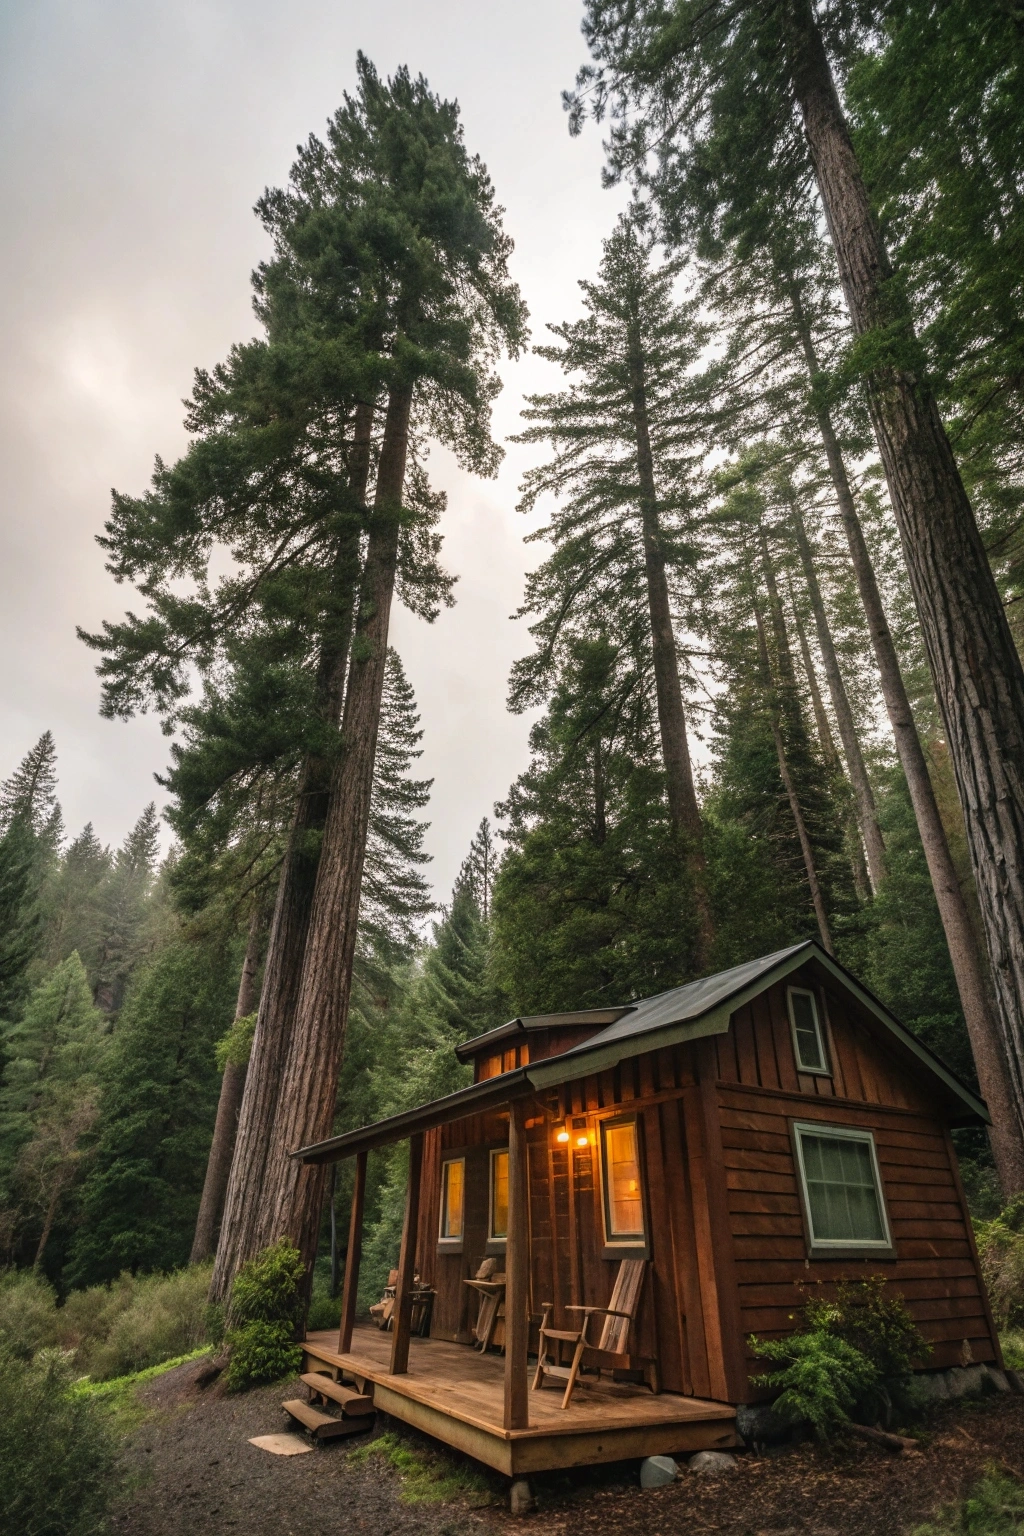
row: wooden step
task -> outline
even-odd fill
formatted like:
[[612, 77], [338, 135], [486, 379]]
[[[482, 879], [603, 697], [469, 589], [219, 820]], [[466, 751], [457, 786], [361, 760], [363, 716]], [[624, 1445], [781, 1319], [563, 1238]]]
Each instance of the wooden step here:
[[306, 1402], [297, 1399], [283, 1402], [282, 1407], [290, 1416], [304, 1426], [319, 1441], [360, 1433], [371, 1427], [374, 1420], [365, 1415], [360, 1419], [338, 1419], [315, 1408]]
[[374, 1412], [373, 1399], [335, 1381], [328, 1374], [315, 1373], [303, 1374], [300, 1378], [310, 1391], [332, 1401], [340, 1406], [344, 1416], [354, 1418], [363, 1417]]

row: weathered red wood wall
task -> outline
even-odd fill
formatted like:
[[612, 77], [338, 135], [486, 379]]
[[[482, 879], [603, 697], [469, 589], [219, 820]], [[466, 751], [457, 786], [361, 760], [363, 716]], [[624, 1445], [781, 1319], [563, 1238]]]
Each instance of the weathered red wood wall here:
[[[786, 1009], [785, 984], [778, 984], [734, 1014], [729, 1034], [633, 1058], [610, 1070], [570, 1083], [527, 1110], [533, 1310], [553, 1302], [558, 1326], [571, 1326], [568, 1304], [608, 1304], [618, 1261], [604, 1257], [596, 1126], [607, 1113], [636, 1111], [641, 1129], [652, 1265], [641, 1306], [636, 1351], [658, 1357], [665, 1390], [739, 1401], [757, 1396], [747, 1377], [764, 1367], [746, 1353], [750, 1333], [772, 1338], [793, 1330], [807, 1285], [880, 1272], [895, 1283], [933, 1349], [933, 1366], [998, 1358], [945, 1120], [947, 1108], [886, 1049], [857, 1005], [830, 989], [826, 997], [833, 1078], [797, 1073]], [[437, 1336], [468, 1341], [478, 1302], [464, 1281], [475, 1273], [487, 1250], [488, 1148], [507, 1144], [508, 1115], [490, 1114], [455, 1122], [427, 1136], [417, 1267], [437, 1289], [432, 1330]], [[808, 1260], [789, 1129], [792, 1119], [818, 1119], [874, 1131], [896, 1251], [896, 1259]], [[467, 1156], [465, 1237], [460, 1252], [438, 1251], [440, 1158], [456, 1151]], [[564, 1121], [572, 1137], [569, 1147], [554, 1141], [554, 1127]], [[530, 1038], [533, 1059], [550, 1053], [549, 1042]], [[792, 979], [821, 991], [813, 974]]]

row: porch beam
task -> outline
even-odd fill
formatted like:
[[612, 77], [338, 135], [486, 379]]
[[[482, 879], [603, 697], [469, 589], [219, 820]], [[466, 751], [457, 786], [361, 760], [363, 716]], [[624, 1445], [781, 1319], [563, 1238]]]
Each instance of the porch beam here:
[[367, 1153], [363, 1151], [356, 1156], [354, 1180], [341, 1308], [338, 1354], [350, 1353], [355, 1316], [361, 1253], [367, 1161]]
[[392, 1375], [405, 1374], [408, 1370], [415, 1264], [424, 1140], [423, 1132], [410, 1136], [409, 1173], [396, 1293], [390, 1371]]
[[506, 1252], [504, 1409], [503, 1427], [507, 1430], [525, 1429], [529, 1426], [527, 1361], [529, 1333], [529, 1278], [530, 1274], [527, 1151], [523, 1104], [514, 1101], [510, 1106], [508, 1213]]

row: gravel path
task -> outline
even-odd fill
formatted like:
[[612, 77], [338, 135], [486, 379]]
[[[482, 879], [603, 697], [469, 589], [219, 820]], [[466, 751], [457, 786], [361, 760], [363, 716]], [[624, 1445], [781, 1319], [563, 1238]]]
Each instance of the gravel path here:
[[[138, 1394], [152, 1414], [129, 1438], [123, 1456], [130, 1483], [113, 1522], [118, 1536], [210, 1536], [237, 1531], [253, 1536], [348, 1536], [526, 1536], [531, 1530], [549, 1536], [907, 1536], [942, 1504], [957, 1500], [990, 1463], [1024, 1478], [1024, 1399], [1002, 1397], [961, 1404], [938, 1415], [922, 1451], [896, 1456], [851, 1439], [823, 1449], [809, 1443], [770, 1457], [740, 1456], [737, 1472], [715, 1480], [685, 1476], [668, 1488], [641, 1493], [635, 1463], [547, 1476], [534, 1480], [539, 1508], [532, 1516], [513, 1521], [503, 1501], [504, 1480], [491, 1478], [496, 1503], [479, 1509], [459, 1497], [444, 1503], [403, 1503], [401, 1477], [383, 1457], [352, 1461], [349, 1451], [364, 1440], [336, 1442], [295, 1457], [274, 1456], [248, 1444], [249, 1437], [288, 1429], [280, 1404], [284, 1397], [305, 1395], [295, 1383], [231, 1397], [216, 1387], [200, 1392], [194, 1385], [195, 1366], [185, 1366], [155, 1379]], [[430, 1443], [396, 1425], [413, 1451]]]

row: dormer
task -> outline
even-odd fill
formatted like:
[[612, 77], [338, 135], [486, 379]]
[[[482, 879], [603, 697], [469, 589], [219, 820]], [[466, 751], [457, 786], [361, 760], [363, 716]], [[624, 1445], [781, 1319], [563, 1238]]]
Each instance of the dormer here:
[[456, 1055], [460, 1061], [474, 1063], [474, 1083], [492, 1078], [541, 1059], [556, 1056], [584, 1042], [615, 1022], [630, 1010], [630, 1006], [622, 1006], [516, 1018], [456, 1047]]

